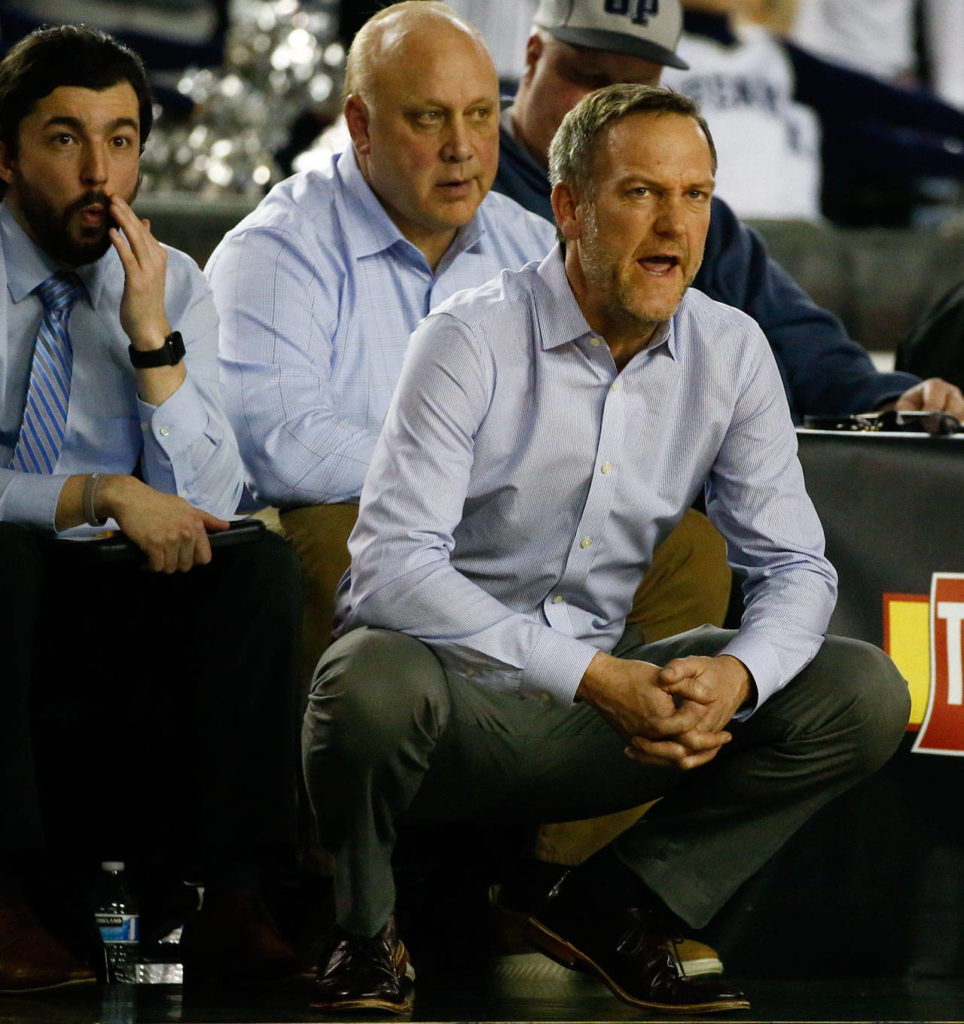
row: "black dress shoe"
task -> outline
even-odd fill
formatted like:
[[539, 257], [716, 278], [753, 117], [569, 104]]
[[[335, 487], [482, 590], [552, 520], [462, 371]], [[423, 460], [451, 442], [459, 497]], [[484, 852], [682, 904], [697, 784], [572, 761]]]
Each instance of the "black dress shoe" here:
[[681, 971], [672, 940], [660, 926], [659, 913], [648, 907], [616, 908], [604, 904], [570, 875], [564, 877], [552, 892], [545, 907], [529, 920], [527, 936], [532, 945], [560, 964], [601, 980], [619, 998], [633, 1006], [667, 1012], [698, 1013], [750, 1008], [749, 1003], [740, 989], [719, 976], [688, 978]]
[[327, 1011], [361, 1009], [405, 1013], [412, 1008], [415, 975], [406, 948], [396, 934], [394, 918], [390, 918], [381, 930], [372, 938], [342, 934], [325, 966], [319, 968], [312, 1008]]

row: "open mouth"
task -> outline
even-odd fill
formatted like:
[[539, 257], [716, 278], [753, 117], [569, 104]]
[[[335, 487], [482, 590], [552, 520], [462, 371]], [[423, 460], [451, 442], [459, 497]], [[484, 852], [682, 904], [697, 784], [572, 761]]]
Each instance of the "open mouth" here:
[[108, 216], [108, 212], [106, 207], [99, 204], [95, 204], [81, 208], [78, 212], [79, 218], [82, 224], [86, 226], [98, 226], [103, 225], [106, 221]]
[[663, 277], [670, 275], [680, 264], [680, 257], [670, 254], [658, 254], [643, 257], [637, 260], [637, 264], [646, 272], [653, 275]]

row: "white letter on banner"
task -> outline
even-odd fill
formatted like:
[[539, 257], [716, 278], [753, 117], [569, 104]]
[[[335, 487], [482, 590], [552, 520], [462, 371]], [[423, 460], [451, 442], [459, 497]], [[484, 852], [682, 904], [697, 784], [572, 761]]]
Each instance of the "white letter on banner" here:
[[948, 686], [948, 705], [958, 705], [964, 704], [964, 682], [962, 682], [962, 621], [964, 621], [964, 602], [937, 602], [937, 617], [947, 621]]

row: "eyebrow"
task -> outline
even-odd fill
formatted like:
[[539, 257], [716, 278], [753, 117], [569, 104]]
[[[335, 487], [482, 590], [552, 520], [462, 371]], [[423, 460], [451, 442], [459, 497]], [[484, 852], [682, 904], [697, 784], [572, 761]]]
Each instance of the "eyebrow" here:
[[465, 109], [482, 104], [499, 106], [499, 97], [495, 94], [482, 94], [470, 100], [462, 107], [445, 100], [431, 97], [413, 98], [405, 105], [410, 109], [419, 109], [427, 107], [442, 109]]
[[[662, 188], [666, 187], [657, 179], [642, 174], [632, 173], [624, 176], [617, 180], [620, 186], [626, 186], [632, 184], [639, 184], [647, 187]], [[711, 189], [715, 187], [715, 178], [711, 177], [706, 179], [689, 182], [685, 187], [687, 189]]]
[[[65, 115], [61, 116], [53, 116], [45, 122], [45, 127], [55, 127], [59, 126], [71, 128], [79, 132], [87, 131], [87, 125], [81, 119]], [[128, 127], [135, 131], [139, 131], [139, 125], [136, 119], [126, 117], [116, 119], [107, 126], [107, 131], [111, 132], [123, 127]]]

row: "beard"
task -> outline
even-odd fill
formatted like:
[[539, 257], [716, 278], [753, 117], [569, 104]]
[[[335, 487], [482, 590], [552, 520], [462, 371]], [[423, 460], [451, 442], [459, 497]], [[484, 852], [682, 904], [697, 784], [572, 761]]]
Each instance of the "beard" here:
[[[30, 230], [34, 240], [47, 254], [60, 263], [73, 267], [90, 264], [101, 258], [111, 246], [108, 232], [113, 223], [109, 218], [101, 225], [81, 225], [74, 220], [82, 209], [97, 203], [109, 211], [110, 199], [102, 190], [89, 190], [61, 209], [57, 209], [37, 190], [18, 174], [15, 181], [19, 209]], [[139, 180], [131, 195], [123, 197], [129, 204], [135, 198], [139, 185]]]
[[623, 253], [610, 249], [600, 235], [595, 207], [590, 204], [586, 214], [586, 223], [580, 251], [582, 269], [589, 287], [601, 301], [607, 317], [614, 327], [629, 331], [636, 330], [641, 334], [649, 333], [674, 315], [686, 291], [692, 283], [699, 267], [699, 262], [692, 266], [688, 250], [677, 244], [666, 246], [678, 256], [682, 270], [682, 279], [673, 279], [672, 286], [668, 287], [657, 281], [648, 286], [637, 281], [633, 268], [634, 260]]

